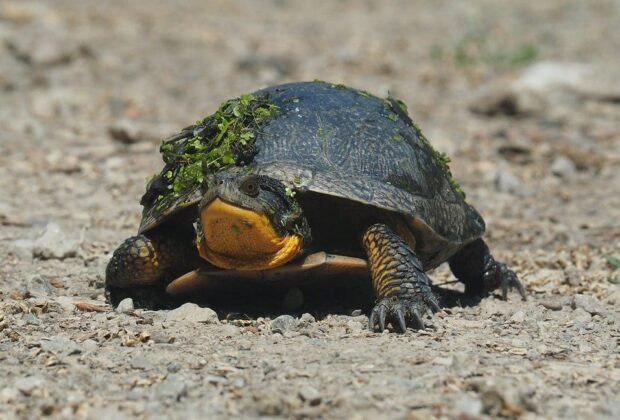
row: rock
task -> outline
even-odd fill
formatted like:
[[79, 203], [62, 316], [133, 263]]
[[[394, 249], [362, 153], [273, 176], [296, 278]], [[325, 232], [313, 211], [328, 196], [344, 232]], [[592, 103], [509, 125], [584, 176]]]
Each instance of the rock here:
[[528, 68], [514, 84], [514, 89], [545, 94], [555, 91], [566, 91], [585, 98], [613, 101], [620, 98], [620, 83], [617, 77], [620, 68], [609, 63], [602, 65], [587, 63], [544, 61], [535, 64]]
[[33, 376], [22, 378], [17, 380], [14, 385], [16, 389], [20, 391], [23, 395], [29, 396], [38, 388], [42, 387], [44, 385], [45, 381], [41, 378]]
[[570, 285], [573, 286], [579, 286], [582, 282], [584, 275], [584, 274], [583, 270], [581, 270], [575, 267], [568, 267], [564, 270], [566, 282]]
[[180, 363], [176, 362], [171, 362], [167, 367], [167, 371], [170, 373], [176, 373], [180, 371], [182, 367], [182, 366]]
[[137, 143], [145, 139], [145, 135], [137, 128], [137, 124], [130, 121], [123, 120], [116, 123], [115, 125], [108, 128], [108, 133], [112, 139], [120, 143], [125, 144], [130, 144]]
[[219, 320], [216, 312], [209, 308], [205, 307], [201, 307], [193, 303], [186, 303], [181, 306], [169, 312], [166, 317], [166, 321], [178, 321], [195, 323], [214, 324], [219, 324]]
[[297, 325], [297, 320], [293, 316], [289, 315], [281, 315], [274, 319], [271, 323], [271, 328], [273, 333], [278, 333], [283, 334], [287, 331], [292, 331], [296, 329]]
[[76, 306], [74, 305], [73, 300], [71, 297], [65, 296], [60, 296], [56, 298], [56, 301], [64, 312], [68, 313], [72, 313], [76, 310]]
[[354, 317], [361, 316], [363, 313], [361, 309], [356, 309], [352, 311], [351, 311], [350, 315]]
[[604, 306], [599, 300], [592, 296], [580, 294], [576, 294], [573, 298], [572, 304], [571, 305], [574, 310], [580, 308], [587, 312], [591, 315], [599, 315], [603, 316], [606, 312], [606, 308]]
[[550, 172], [554, 175], [566, 179], [571, 178], [576, 172], [576, 166], [573, 161], [564, 156], [560, 155], [555, 157], [550, 167]]
[[148, 361], [145, 357], [141, 356], [135, 356], [129, 361], [130, 366], [134, 369], [144, 370], [148, 370], [152, 368], [152, 363]]
[[58, 355], [62, 355], [66, 356], [70, 355], [79, 354], [82, 352], [80, 346], [74, 341], [62, 335], [55, 335], [57, 336], [52, 336], [47, 339], [42, 339], [39, 344], [40, 348], [44, 351]]
[[7, 387], [3, 388], [0, 392], [0, 402], [2, 402], [6, 404], [14, 402], [18, 400], [20, 395], [19, 389]]
[[48, 223], [41, 236], [35, 240], [32, 252], [34, 257], [46, 260], [47, 259], [61, 259], [78, 256], [77, 255], [82, 240], [68, 239], [57, 223]]
[[457, 410], [468, 418], [475, 418], [479, 417], [483, 409], [483, 405], [480, 399], [474, 397], [467, 394], [460, 394], [454, 401], [454, 405]]
[[322, 399], [319, 393], [315, 388], [308, 386], [304, 386], [299, 390], [298, 394], [301, 400], [308, 403], [309, 405], [314, 406], [319, 405]]
[[120, 301], [114, 312], [127, 314], [134, 311], [134, 303], [132, 299], [133, 298], [126, 298]]
[[30, 313], [25, 313], [27, 314], [24, 314], [22, 319], [25, 321], [27, 325], [33, 325], [37, 326], [41, 324], [41, 321], [34, 315]]
[[171, 399], [175, 401], [179, 401], [183, 397], [187, 395], [187, 386], [185, 382], [184, 382], [175, 375], [169, 375], [167, 379], [158, 384], [152, 386], [152, 397], [157, 400], [164, 399]]
[[300, 327], [305, 327], [316, 322], [316, 320], [313, 315], [309, 313], [305, 313], [301, 315], [301, 316], [298, 323]]
[[516, 195], [523, 195], [523, 187], [522, 182], [509, 171], [504, 165], [500, 165], [497, 170], [494, 177], [494, 181], [495, 189], [498, 191]]
[[510, 321], [514, 323], [523, 323], [523, 322], [525, 319], [525, 313], [522, 311], [517, 311], [511, 316]]
[[541, 301], [540, 304], [547, 309], [555, 311], [563, 310], [562, 309], [563, 306], [561, 302], [553, 301], [545, 300], [547, 301]]
[[26, 286], [26, 290], [27, 296], [38, 298], [48, 297], [53, 294], [53, 289], [51, 285], [48, 280], [39, 275], [33, 275], [27, 282]]

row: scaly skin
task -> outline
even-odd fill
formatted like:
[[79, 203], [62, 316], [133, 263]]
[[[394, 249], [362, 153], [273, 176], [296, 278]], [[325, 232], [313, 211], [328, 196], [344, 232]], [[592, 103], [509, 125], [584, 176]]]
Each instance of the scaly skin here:
[[481, 239], [477, 239], [467, 245], [456, 254], [450, 258], [449, 263], [451, 269], [456, 278], [465, 284], [465, 293], [471, 297], [484, 297], [494, 290], [500, 288], [502, 292], [502, 299], [507, 300], [507, 293], [509, 289], [516, 288], [524, 301], [526, 297], [525, 291], [516, 274], [503, 263], [496, 261], [490, 253], [489, 249], [485, 242]]
[[106, 293], [112, 304], [117, 305], [124, 297], [132, 297], [138, 306], [153, 308], [167, 306], [169, 299], [164, 293], [163, 286], [178, 275], [197, 267], [196, 252], [193, 248], [191, 240], [184, 240], [168, 233], [163, 232], [148, 237], [144, 234], [128, 238], [115, 250], [106, 270]]
[[418, 329], [425, 328], [421, 317], [429, 310], [435, 312], [440, 310], [437, 299], [431, 291], [430, 282], [424, 271], [421, 263], [406, 242], [387, 226], [383, 224], [374, 224], [367, 229], [363, 237], [363, 245], [367, 253], [373, 285], [377, 296], [377, 301], [370, 315], [369, 327], [372, 331], [377, 327], [381, 332], [385, 329], [386, 319], [398, 322], [399, 329], [404, 333], [408, 322]]

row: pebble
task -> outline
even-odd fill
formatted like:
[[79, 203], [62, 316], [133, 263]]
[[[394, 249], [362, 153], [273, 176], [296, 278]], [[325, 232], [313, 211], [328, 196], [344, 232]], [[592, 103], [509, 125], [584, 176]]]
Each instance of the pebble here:
[[205, 307], [201, 307], [193, 303], [186, 303], [181, 306], [169, 312], [166, 317], [166, 321], [179, 321], [195, 323], [214, 324], [219, 324], [219, 320], [216, 312], [209, 308]]
[[322, 399], [319, 393], [315, 388], [308, 386], [303, 386], [299, 391], [298, 395], [302, 401], [307, 402], [310, 406], [315, 406], [320, 404]]
[[56, 301], [64, 312], [68, 313], [72, 313], [76, 310], [76, 306], [74, 305], [73, 300], [71, 297], [65, 296], [60, 296], [56, 298]]
[[282, 334], [287, 331], [292, 331], [296, 329], [297, 325], [297, 320], [293, 316], [289, 315], [281, 315], [274, 319], [271, 323], [271, 328], [273, 333], [278, 333]]
[[510, 321], [514, 323], [523, 323], [523, 322], [525, 319], [525, 313], [522, 311], [517, 311], [511, 316]]
[[167, 379], [160, 383], [152, 386], [152, 397], [155, 399], [171, 399], [177, 401], [179, 401], [182, 397], [187, 395], [187, 384], [180, 379], [175, 375], [170, 375]]
[[587, 312], [591, 315], [598, 315], [605, 316], [606, 310], [604, 306], [599, 300], [592, 296], [581, 294], [576, 294], [573, 298], [572, 305], [571, 305], [573, 309], [580, 308]]
[[53, 294], [53, 289], [51, 285], [48, 280], [38, 274], [34, 275], [27, 281], [26, 286], [27, 295], [38, 298], [43, 297], [49, 296]]
[[571, 178], [575, 174], [576, 170], [576, 166], [573, 161], [564, 156], [558, 155], [553, 161], [550, 167], [550, 170], [552, 174], [558, 177], [566, 179]]
[[546, 300], [548, 301], [541, 301], [540, 304], [547, 309], [555, 311], [558, 311], [562, 310], [562, 306], [563, 307], [561, 302], [556, 302], [550, 301]]
[[130, 366], [134, 369], [144, 370], [148, 370], [152, 368], [152, 363], [148, 361], [145, 357], [141, 356], [134, 356], [130, 361]]
[[134, 303], [132, 299], [133, 298], [126, 298], [122, 300], [121, 300], [115, 310], [118, 313], [122, 313], [126, 314], [130, 313], [134, 311]]
[[19, 390], [15, 388], [5, 387], [7, 388], [3, 388], [0, 392], [0, 402], [6, 403], [10, 403], [14, 402], [19, 398], [20, 394]]
[[32, 252], [34, 257], [45, 260], [50, 259], [63, 259], [77, 256], [81, 241], [74, 239], [68, 239], [58, 224], [52, 222], [47, 224], [41, 236], [36, 239], [34, 243]]
[[316, 322], [316, 320], [314, 316], [309, 313], [306, 313], [302, 314], [299, 320], [299, 325], [302, 326], [307, 326]]
[[494, 183], [496, 191], [504, 192], [510, 194], [517, 195], [521, 195], [523, 192], [523, 186], [521, 181], [515, 176], [504, 166], [500, 166], [497, 170], [494, 177]]
[[35, 376], [31, 376], [29, 377], [21, 378], [16, 381], [14, 385], [16, 389], [20, 391], [23, 395], [29, 396], [33, 393], [35, 389], [40, 388], [45, 382], [43, 379]]

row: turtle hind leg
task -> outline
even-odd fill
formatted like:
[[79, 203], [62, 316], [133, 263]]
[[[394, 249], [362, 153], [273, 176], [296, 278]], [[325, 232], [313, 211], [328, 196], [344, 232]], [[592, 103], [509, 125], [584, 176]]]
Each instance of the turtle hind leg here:
[[516, 288], [524, 301], [526, 297], [525, 289], [519, 280], [516, 274], [503, 263], [495, 260], [491, 254], [487, 244], [480, 238], [468, 244], [457, 253], [449, 259], [449, 263], [451, 270], [457, 279], [465, 284], [465, 293], [471, 297], [483, 297], [497, 289], [501, 289], [503, 300], [507, 299], [508, 289]]
[[407, 243], [387, 226], [383, 224], [374, 224], [367, 229], [363, 237], [363, 245], [367, 253], [373, 285], [377, 298], [376, 303], [370, 314], [369, 327], [373, 331], [377, 325], [380, 331], [385, 329], [386, 318], [391, 320], [394, 326], [398, 325], [401, 331], [405, 331], [408, 321], [416, 328], [424, 328], [422, 317], [427, 310], [435, 312], [440, 310], [439, 304], [430, 287], [430, 281], [424, 271], [421, 263]]
[[173, 279], [175, 275], [191, 269], [192, 251], [187, 242], [169, 235], [161, 234], [149, 237], [144, 234], [128, 238], [115, 250], [106, 268], [106, 296], [113, 305], [117, 305], [123, 298], [130, 297], [134, 300], [135, 306], [156, 309], [167, 307], [170, 299], [165, 293], [164, 288], [167, 282]]

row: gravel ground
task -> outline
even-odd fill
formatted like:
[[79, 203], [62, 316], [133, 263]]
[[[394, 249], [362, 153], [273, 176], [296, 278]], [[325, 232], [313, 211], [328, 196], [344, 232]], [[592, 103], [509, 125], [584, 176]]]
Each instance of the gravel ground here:
[[[526, 1], [509, 3], [490, 1], [353, 2], [221, 1], [47, 1], [3, 0], [0, 7], [0, 418], [125, 418], [323, 417], [328, 418], [618, 418], [620, 411], [620, 318], [620, 87], [619, 83], [620, 5], [617, 1]], [[190, 305], [171, 311], [136, 311], [127, 303], [117, 311], [105, 304], [102, 275], [112, 250], [138, 227], [145, 179], [160, 168], [159, 140], [213, 111], [222, 100], [277, 82], [316, 79], [345, 83], [383, 96], [389, 91], [408, 102], [410, 112], [434, 144], [453, 158], [452, 171], [488, 223], [487, 239], [495, 253], [517, 271], [529, 291], [529, 300], [488, 298], [478, 306], [451, 309], [428, 320], [429, 329], [402, 334], [367, 332], [367, 315], [353, 308], [328, 314], [309, 307], [291, 317], [275, 311], [252, 318]], [[443, 266], [430, 275], [438, 282], [452, 279]]]

